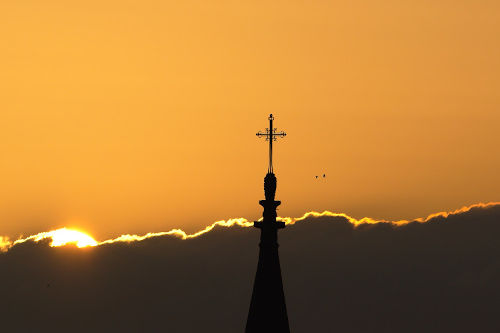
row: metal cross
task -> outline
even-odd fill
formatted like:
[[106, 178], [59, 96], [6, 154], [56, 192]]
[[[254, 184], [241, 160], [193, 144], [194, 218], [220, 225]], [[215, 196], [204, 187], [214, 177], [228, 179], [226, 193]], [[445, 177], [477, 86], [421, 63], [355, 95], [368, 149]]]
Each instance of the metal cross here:
[[272, 142], [277, 140], [278, 137], [282, 137], [286, 136], [286, 133], [282, 131], [281, 132], [277, 132], [277, 128], [273, 128], [273, 122], [274, 118], [272, 114], [270, 114], [268, 120], [269, 118], [269, 128], [266, 128], [265, 133], [263, 133], [260, 131], [255, 134], [259, 137], [265, 137], [267, 142], [268, 140], [269, 142], [269, 163], [268, 172], [271, 173], [273, 172], [272, 157]]

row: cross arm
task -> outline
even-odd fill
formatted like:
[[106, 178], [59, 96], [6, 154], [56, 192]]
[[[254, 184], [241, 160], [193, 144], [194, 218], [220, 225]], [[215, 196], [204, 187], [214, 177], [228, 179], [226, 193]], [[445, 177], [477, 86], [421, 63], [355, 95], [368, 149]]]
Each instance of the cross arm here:
[[260, 137], [261, 136], [268, 136], [266, 137], [274, 136], [278, 136], [283, 137], [287, 135], [286, 133], [282, 131], [283, 132], [274, 132], [270, 133], [270, 132], [263, 133], [259, 131], [259, 132], [255, 134]]

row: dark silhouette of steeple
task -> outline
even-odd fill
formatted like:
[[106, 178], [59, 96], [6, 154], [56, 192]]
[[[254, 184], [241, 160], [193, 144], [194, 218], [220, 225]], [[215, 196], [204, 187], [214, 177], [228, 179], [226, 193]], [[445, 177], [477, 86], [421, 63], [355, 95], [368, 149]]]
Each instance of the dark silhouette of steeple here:
[[275, 200], [275, 196], [277, 184], [276, 176], [273, 172], [272, 159], [272, 143], [278, 137], [283, 137], [287, 134], [283, 132], [276, 132], [276, 128], [273, 128], [273, 118], [272, 113], [269, 117], [270, 127], [266, 129], [266, 133], [257, 132], [257, 136], [265, 136], [269, 143], [269, 165], [268, 172], [264, 179], [265, 200], [258, 201], [264, 209], [262, 222], [255, 221], [253, 225], [261, 230], [259, 258], [252, 296], [246, 327], [246, 333], [283, 332], [290, 332], [283, 288], [278, 249], [279, 245], [277, 241], [278, 229], [285, 228], [285, 223], [276, 221], [277, 214], [275, 209], [282, 203]]

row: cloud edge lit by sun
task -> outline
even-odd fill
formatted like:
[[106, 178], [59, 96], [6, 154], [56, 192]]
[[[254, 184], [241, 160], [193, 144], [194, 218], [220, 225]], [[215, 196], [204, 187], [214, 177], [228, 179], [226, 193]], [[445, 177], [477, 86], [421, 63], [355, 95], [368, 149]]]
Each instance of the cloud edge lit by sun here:
[[[69, 245], [73, 245], [79, 248], [93, 247], [120, 242], [128, 243], [142, 241], [151, 238], [163, 236], [174, 236], [184, 240], [198, 237], [209, 232], [217, 227], [230, 227], [237, 226], [246, 228], [253, 226], [253, 223], [244, 218], [233, 218], [231, 219], [217, 221], [199, 231], [192, 234], [188, 234], [181, 229], [174, 229], [164, 232], [151, 232], [144, 235], [124, 234], [118, 237], [99, 242], [87, 233], [76, 229], [62, 228], [29, 236], [25, 238], [20, 238], [14, 241], [10, 241], [9, 237], [0, 236], [0, 252], [6, 252], [14, 246], [29, 241], [37, 242], [47, 239], [51, 240], [50, 247], [59, 247]], [[465, 213], [475, 208], [485, 208], [500, 205], [500, 202], [490, 202], [488, 203], [480, 203], [469, 205], [453, 211], [433, 213], [424, 218], [419, 218], [412, 220], [402, 220], [396, 221], [378, 220], [366, 217], [360, 219], [356, 219], [344, 213], [336, 213], [329, 211], [318, 212], [314, 211], [308, 212], [297, 218], [287, 217], [279, 217], [276, 219], [286, 223], [286, 225], [292, 225], [311, 217], [343, 217], [355, 227], [365, 224], [387, 223], [397, 226], [402, 226], [414, 222], [424, 223], [437, 217], [442, 217], [446, 218], [451, 215]]]

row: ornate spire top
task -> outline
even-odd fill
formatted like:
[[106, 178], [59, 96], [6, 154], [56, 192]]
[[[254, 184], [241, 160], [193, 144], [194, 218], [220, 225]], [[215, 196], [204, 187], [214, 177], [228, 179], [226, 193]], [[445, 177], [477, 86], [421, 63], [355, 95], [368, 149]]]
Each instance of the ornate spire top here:
[[276, 141], [278, 137], [282, 137], [286, 136], [286, 133], [282, 131], [281, 132], [277, 132], [277, 128], [273, 128], [273, 122], [274, 118], [272, 114], [270, 114], [268, 120], [269, 118], [269, 128], [266, 128], [265, 133], [264, 133], [260, 131], [256, 134], [258, 137], [265, 137], [267, 142], [268, 140], [269, 142], [269, 160], [268, 173], [273, 173], [272, 154], [272, 145], [273, 141]]

